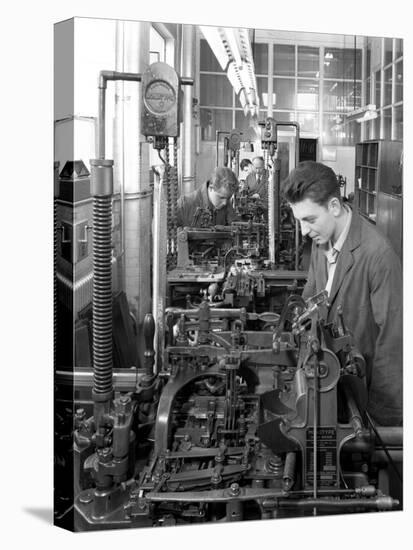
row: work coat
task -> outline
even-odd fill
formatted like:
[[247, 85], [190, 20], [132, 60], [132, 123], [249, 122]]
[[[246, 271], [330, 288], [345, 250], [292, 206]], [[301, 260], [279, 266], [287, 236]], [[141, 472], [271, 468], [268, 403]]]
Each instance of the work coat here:
[[195, 221], [198, 208], [210, 210], [211, 215], [211, 226], [218, 225], [229, 225], [238, 218], [229, 200], [227, 204], [218, 210], [214, 208], [208, 197], [208, 182], [206, 182], [197, 189], [189, 194], [181, 196], [177, 203], [177, 227], [193, 227], [197, 225]]
[[[342, 306], [344, 323], [353, 336], [354, 344], [366, 359], [366, 374], [368, 390], [368, 404], [367, 409], [373, 418], [381, 425], [399, 425], [402, 420], [402, 278], [400, 261], [387, 239], [381, 235], [374, 225], [353, 211], [349, 232], [338, 257], [330, 295], [327, 323], [336, 320], [338, 307]], [[303, 297], [308, 298], [324, 290], [327, 282], [326, 258], [322, 248], [313, 241], [308, 280], [303, 292]]]

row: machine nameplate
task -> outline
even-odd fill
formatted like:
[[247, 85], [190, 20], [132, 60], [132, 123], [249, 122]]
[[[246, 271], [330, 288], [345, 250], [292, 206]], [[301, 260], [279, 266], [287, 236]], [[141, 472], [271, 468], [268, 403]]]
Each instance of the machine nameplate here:
[[[337, 477], [338, 473], [337, 466], [337, 442], [336, 429], [333, 427], [319, 427], [317, 430], [317, 478], [319, 486], [335, 486], [337, 483]], [[313, 460], [314, 454], [313, 450], [314, 436], [314, 429], [311, 427], [306, 430], [306, 479], [307, 485], [312, 485], [314, 478], [314, 465]]]

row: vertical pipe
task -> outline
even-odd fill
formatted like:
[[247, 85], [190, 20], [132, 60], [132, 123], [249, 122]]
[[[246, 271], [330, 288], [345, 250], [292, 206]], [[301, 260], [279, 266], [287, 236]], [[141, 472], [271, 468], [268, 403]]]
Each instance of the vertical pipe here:
[[153, 292], [152, 311], [155, 322], [155, 336], [154, 341], [156, 368], [157, 372], [161, 371], [162, 363], [162, 355], [164, 346], [165, 322], [164, 316], [165, 306], [166, 280], [166, 213], [166, 191], [165, 186], [160, 176], [156, 173], [154, 184], [153, 213], [153, 258], [152, 283]]
[[[123, 151], [124, 161], [124, 238], [125, 289], [129, 307], [137, 322], [138, 335], [137, 346], [139, 351], [137, 365], [143, 364], [144, 341], [142, 328], [145, 315], [151, 311], [151, 246], [152, 209], [149, 176], [149, 145], [141, 134], [141, 83], [125, 82], [123, 103], [124, 123]], [[150, 23], [125, 21], [124, 26], [124, 71], [142, 75], [149, 63], [149, 47]]]
[[99, 82], [98, 105], [98, 159], [105, 159], [105, 112], [106, 90], [106, 81], [101, 77]]
[[[272, 167], [270, 174], [268, 189], [268, 214], [269, 248], [269, 258], [272, 270], [275, 266], [275, 176], [275, 166]], [[277, 159], [273, 159], [273, 166], [276, 160]]]
[[[182, 193], [187, 194], [195, 189], [194, 158], [194, 147], [195, 141], [193, 111], [193, 86], [183, 86], [183, 120], [182, 143], [183, 156], [182, 163], [183, 164], [182, 171]], [[181, 77], [185, 77], [194, 79], [195, 75], [195, 54], [194, 50], [195, 44], [195, 26], [191, 25], [182, 25], [182, 39], [181, 72]]]
[[[126, 284], [125, 269], [125, 199], [124, 195], [125, 181], [125, 134], [124, 130], [125, 108], [125, 96], [124, 89], [125, 85], [124, 81], [120, 80], [115, 82], [116, 95], [114, 129], [115, 138], [114, 149], [114, 185], [115, 193], [120, 192], [120, 204], [118, 207], [120, 239], [120, 246], [116, 251], [120, 273], [121, 289], [125, 289]], [[116, 21], [116, 40], [115, 63], [115, 70], [118, 72], [124, 72], [124, 21]]]

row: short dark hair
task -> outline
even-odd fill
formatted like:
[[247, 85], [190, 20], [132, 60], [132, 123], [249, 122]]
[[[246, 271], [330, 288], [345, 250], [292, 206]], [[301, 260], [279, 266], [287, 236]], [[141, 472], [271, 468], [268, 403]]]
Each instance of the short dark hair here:
[[297, 167], [291, 171], [287, 178], [282, 183], [282, 193], [284, 197], [289, 203], [294, 204], [308, 198], [321, 205], [326, 205], [330, 198], [335, 197], [342, 201], [340, 191], [340, 187], [335, 173], [331, 168], [321, 163], [313, 161], [303, 161], [297, 165]]
[[239, 183], [237, 177], [234, 172], [230, 169], [226, 167], [216, 167], [213, 172], [211, 176], [210, 183], [213, 189], [217, 191], [221, 189], [225, 189], [229, 193], [233, 194], [238, 188]]
[[243, 170], [247, 167], [252, 164], [251, 160], [247, 158], [245, 158], [241, 160], [240, 165], [240, 169]]

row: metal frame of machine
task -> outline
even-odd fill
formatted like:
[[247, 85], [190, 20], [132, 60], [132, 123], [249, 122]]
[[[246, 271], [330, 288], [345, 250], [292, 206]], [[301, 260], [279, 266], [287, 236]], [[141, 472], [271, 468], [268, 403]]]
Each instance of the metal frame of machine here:
[[[192, 84], [165, 65], [157, 62], [143, 75], [102, 71], [99, 82], [99, 158], [91, 161], [93, 206], [93, 369], [56, 372], [57, 408], [68, 405], [62, 395], [73, 394], [75, 414], [57, 426], [56, 459], [66, 452], [72, 457], [64, 465], [75, 486], [56, 492], [57, 523], [79, 531], [86, 530], [232, 521], [400, 509], [399, 499], [390, 492], [389, 473], [399, 460], [402, 443], [401, 428], [374, 428], [365, 412], [366, 396], [364, 362], [342, 320], [333, 326], [325, 324], [326, 293], [305, 302], [298, 293], [306, 273], [299, 270], [297, 230], [294, 235], [295, 256], [283, 264], [279, 182], [276, 159], [277, 123], [269, 118], [262, 127], [262, 142], [275, 166], [270, 179], [268, 225], [252, 219], [224, 228], [187, 228], [178, 233], [174, 220], [177, 194], [176, 154], [180, 111], [180, 86]], [[166, 261], [157, 283], [159, 302], [144, 320], [144, 363], [140, 369], [114, 369], [112, 361], [111, 216], [113, 161], [105, 159], [104, 140], [105, 88], [110, 80], [143, 81], [143, 126], [165, 164], [163, 205], [167, 208]], [[167, 282], [170, 286], [200, 284], [203, 296], [186, 295], [184, 304], [166, 302], [159, 289]], [[188, 243], [211, 242], [223, 241], [225, 249], [198, 263]], [[273, 286], [282, 288], [284, 301], [279, 310], [267, 299]], [[170, 137], [173, 141], [174, 171], [169, 163]]]

